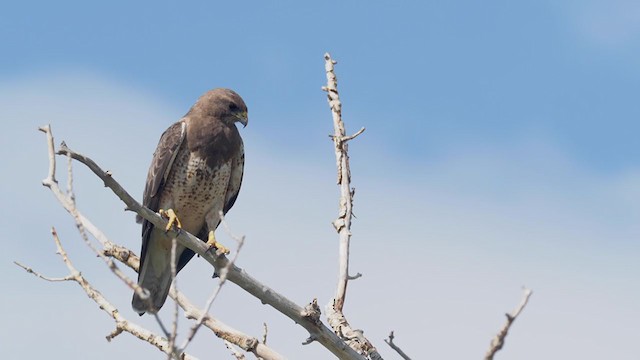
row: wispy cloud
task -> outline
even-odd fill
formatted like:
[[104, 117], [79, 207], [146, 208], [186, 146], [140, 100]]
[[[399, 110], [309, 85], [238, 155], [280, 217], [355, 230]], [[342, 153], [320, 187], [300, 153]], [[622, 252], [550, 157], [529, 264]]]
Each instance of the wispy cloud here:
[[632, 0], [613, 0], [611, 1], [576, 1], [569, 5], [570, 11], [573, 15], [574, 24], [581, 35], [586, 39], [600, 46], [612, 48], [619, 48], [636, 47], [640, 38], [640, 3]]

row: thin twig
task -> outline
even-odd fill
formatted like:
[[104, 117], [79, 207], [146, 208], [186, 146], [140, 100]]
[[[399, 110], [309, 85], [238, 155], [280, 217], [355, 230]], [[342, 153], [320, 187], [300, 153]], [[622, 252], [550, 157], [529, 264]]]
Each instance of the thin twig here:
[[[174, 301], [174, 313], [172, 325], [172, 329], [171, 333], [169, 337], [169, 344], [173, 354], [169, 355], [169, 359], [177, 353], [175, 346], [175, 341], [176, 341], [178, 325], [179, 307], [178, 303]], [[176, 277], [177, 272], [176, 259], [177, 245], [177, 241], [174, 237], [172, 240], [171, 257], [171, 268], [172, 286], [176, 292], [178, 290], [177, 280]]]
[[363, 126], [360, 130], [352, 135], [346, 136], [342, 136], [341, 139], [344, 142], [346, 142], [354, 139], [365, 131], [365, 129]]
[[355, 280], [363, 276], [362, 275], [359, 271], [357, 274], [352, 276], [350, 275], [348, 276], [348, 280]]
[[[49, 170], [49, 176], [53, 175], [54, 177], [43, 180], [43, 185], [49, 188], [54, 194], [58, 200], [71, 215], [82, 238], [85, 243], [98, 257], [102, 259], [109, 269], [122, 281], [130, 288], [134, 290], [141, 298], [151, 302], [148, 291], [144, 289], [125, 275], [113, 261], [107, 257], [94, 246], [88, 237], [85, 226], [79, 213], [76, 206], [75, 195], [73, 189], [73, 181], [72, 158], [70, 153], [66, 154], [68, 160], [67, 173], [67, 188], [66, 193], [60, 189], [58, 182], [55, 180], [55, 172], [56, 165], [55, 156], [51, 156], [55, 153], [52, 130], [49, 125], [39, 129], [47, 134], [50, 158]], [[166, 328], [157, 314], [154, 318], [167, 337], [168, 335]], [[66, 144], [62, 142], [61, 148], [66, 148]], [[106, 176], [111, 176], [109, 172], [105, 172]], [[176, 359], [179, 354], [175, 354]]]
[[362, 275], [349, 276], [349, 254], [351, 234], [351, 225], [354, 191], [351, 187], [351, 183], [348, 150], [348, 142], [364, 132], [364, 127], [351, 136], [347, 136], [342, 118], [342, 106], [337, 87], [337, 79], [334, 69], [335, 62], [327, 52], [324, 56], [327, 85], [321, 89], [327, 92], [327, 98], [332, 114], [334, 129], [333, 140], [336, 159], [337, 173], [337, 182], [340, 188], [339, 214], [337, 219], [332, 223], [339, 235], [339, 267], [337, 287], [335, 297], [326, 307], [326, 315], [330, 325], [351, 348], [370, 359], [381, 360], [382, 358], [370, 341], [364, 336], [362, 331], [353, 329], [347, 320], [343, 312], [348, 282]]
[[16, 261], [13, 263], [22, 268], [28, 273], [32, 274], [37, 277], [44, 280], [51, 282], [76, 281], [75, 280], [75, 278], [71, 275], [69, 275], [65, 277], [55, 278], [47, 277], [39, 273], [31, 268]]
[[75, 207], [75, 195], [73, 191], [73, 173], [72, 160], [70, 156], [67, 156], [67, 194], [69, 198], [74, 205]]
[[39, 131], [44, 132], [47, 136], [47, 144], [49, 160], [49, 166], [48, 175], [45, 181], [50, 181], [54, 183], [58, 183], [55, 177], [56, 171], [55, 151], [50, 150], [55, 148], [53, 134], [52, 136], [51, 127], [48, 123], [48, 125], [44, 126], [38, 128]]
[[402, 351], [393, 341], [395, 336], [394, 335], [394, 331], [391, 331], [388, 338], [388, 339], [383, 340], [394, 350], [405, 360], [411, 360], [411, 358]]
[[230, 350], [232, 355], [237, 359], [235, 360], [243, 360], [246, 358], [245, 355], [238, 351], [233, 344], [228, 341], [224, 341], [226, 347]]
[[515, 320], [520, 314], [528, 303], [529, 299], [532, 294], [532, 290], [525, 288], [523, 297], [520, 303], [516, 309], [510, 313], [505, 314], [507, 319], [504, 325], [492, 340], [489, 348], [485, 355], [485, 360], [493, 360], [494, 356], [504, 345], [507, 334], [511, 326]]
[[267, 344], [268, 331], [268, 327], [266, 322], [264, 322], [263, 325], [263, 331], [262, 344]]
[[157, 312], [153, 313], [152, 314], [152, 315], [155, 319], [160, 327], [161, 331], [163, 332], [164, 336], [168, 338], [170, 337], [170, 333], [169, 331], [164, 325], [159, 316]]
[[[38, 129], [45, 133], [47, 137], [48, 150], [49, 156], [49, 168], [48, 177], [43, 180], [42, 184], [50, 189], [56, 198], [71, 215], [74, 219], [81, 236], [88, 247], [101, 258], [112, 272], [129, 287], [144, 298], [148, 298], [146, 291], [135, 282], [128, 278], [117, 266], [113, 261], [106, 257], [99, 251], [95, 247], [88, 238], [83, 218], [78, 211], [76, 207], [72, 186], [72, 173], [71, 164], [69, 161], [68, 172], [69, 179], [67, 193], [63, 192], [60, 188], [55, 176], [56, 163], [55, 158], [55, 150], [51, 128], [47, 125]], [[73, 154], [65, 154], [71, 159]], [[63, 143], [62, 148], [67, 146]]]
[[220, 210], [219, 215], [221, 222], [230, 235], [237, 241], [238, 245], [233, 258], [218, 272], [219, 278], [218, 283], [214, 289], [205, 306], [205, 308], [202, 314], [191, 328], [187, 338], [181, 347], [182, 351], [184, 351], [193, 339], [198, 330], [202, 325], [210, 310], [222, 287], [226, 282], [230, 268], [234, 265], [241, 250], [245, 240], [244, 236], [237, 237], [231, 232], [229, 227], [225, 220], [223, 212]]
[[[62, 245], [55, 228], [51, 228], [51, 233], [57, 248], [57, 252], [70, 272], [70, 275], [64, 278], [67, 281], [73, 281], [79, 284], [89, 298], [93, 300], [99, 307], [113, 318], [116, 324], [116, 329], [105, 338], [110, 341], [123, 332], [127, 332], [140, 339], [147, 342], [166, 354], [170, 354], [171, 352], [167, 339], [163, 338], [140, 326], [128, 321], [99, 291], [92, 286], [80, 272], [75, 267], [72, 263]], [[18, 265], [28, 272], [33, 274], [38, 277], [46, 280], [51, 278], [42, 275], [28, 267]], [[183, 353], [179, 359], [183, 360], [196, 358], [190, 355]]]

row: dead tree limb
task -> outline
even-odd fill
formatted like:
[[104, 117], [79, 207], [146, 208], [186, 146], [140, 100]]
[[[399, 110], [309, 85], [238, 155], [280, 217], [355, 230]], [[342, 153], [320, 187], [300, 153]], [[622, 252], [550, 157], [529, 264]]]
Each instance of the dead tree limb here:
[[378, 360], [382, 358], [370, 341], [364, 336], [362, 331], [351, 327], [343, 312], [348, 281], [358, 278], [359, 274], [355, 276], [349, 276], [349, 255], [353, 201], [355, 190], [351, 188], [351, 184], [348, 151], [348, 142], [364, 132], [364, 127], [353, 135], [347, 136], [342, 118], [342, 106], [337, 87], [337, 78], [334, 71], [335, 62], [327, 52], [324, 56], [327, 85], [321, 89], [327, 92], [327, 98], [332, 114], [334, 129], [333, 140], [336, 159], [337, 173], [337, 183], [340, 189], [339, 214], [333, 225], [339, 235], [339, 266], [337, 287], [335, 297], [326, 307], [326, 315], [329, 323], [336, 333], [354, 350], [370, 359]]
[[[47, 134], [47, 142], [50, 156], [49, 175], [42, 183], [54, 193], [58, 201], [75, 217], [79, 229], [85, 230], [92, 234], [101, 244], [103, 248], [99, 255], [111, 257], [116, 259], [138, 272], [139, 259], [134, 252], [122, 246], [113, 243], [90, 221], [86, 218], [76, 209], [70, 189], [65, 192], [61, 190], [55, 177], [56, 162], [55, 157], [55, 151], [53, 143], [53, 136], [49, 126], [39, 129]], [[263, 353], [264, 357], [268, 359], [283, 359], [283, 357], [272, 350], [258, 345], [258, 341], [231, 328], [210, 317], [189, 302], [189, 300], [173, 288], [171, 294], [175, 301], [179, 297], [179, 303], [188, 315], [197, 314], [197, 318], [206, 317], [209, 321], [206, 325], [217, 335], [222, 338], [235, 343], [246, 351], [259, 353]], [[110, 268], [116, 268], [109, 260], [103, 259], [110, 264]], [[129, 280], [124, 280], [127, 284], [135, 282]], [[88, 243], [89, 239], [83, 236], [84, 240]], [[93, 245], [89, 246], [97, 252]], [[119, 271], [120, 276], [125, 276]]]
[[492, 340], [489, 348], [485, 355], [485, 360], [493, 360], [494, 356], [504, 345], [505, 339], [509, 330], [511, 326], [515, 320], [523, 310], [527, 304], [529, 299], [532, 294], [532, 290], [525, 288], [523, 297], [520, 303], [516, 309], [510, 313], [505, 314], [507, 319], [504, 325]]
[[[74, 218], [85, 243], [105, 261], [111, 270], [129, 286], [138, 285], [125, 276], [109, 258], [114, 258], [137, 272], [139, 267], [139, 258], [134, 252], [124, 247], [111, 242], [103, 232], [98, 228], [75, 207], [75, 197], [71, 188], [72, 180], [72, 170], [68, 169], [68, 188], [66, 192], [61, 189], [55, 176], [56, 163], [54, 142], [50, 126], [46, 126], [39, 129], [47, 135], [47, 141], [49, 157], [49, 168], [48, 177], [43, 181], [43, 185], [49, 188], [63, 206]], [[268, 360], [280, 360], [285, 358], [268, 347], [260, 344], [258, 340], [232, 328], [212, 317], [192, 304], [185, 296], [172, 287], [170, 295], [183, 309], [187, 318], [204, 319], [204, 325], [213, 331], [215, 335], [224, 340], [234, 343], [244, 350], [255, 354]], [[89, 232], [102, 246], [101, 250], [96, 249], [86, 236], [85, 231]], [[174, 330], [170, 333], [156, 317], [166, 336], [170, 338], [178, 330]], [[174, 345], [169, 347], [174, 349], [173, 355], [179, 355]], [[16, 263], [27, 271], [32, 272], [31, 268], [25, 268], [23, 265]], [[176, 314], [174, 310], [174, 325]], [[169, 340], [169, 345], [173, 345]]]
[[[244, 270], [232, 264], [228, 271], [227, 279], [240, 287], [257, 298], [263, 303], [271, 306], [288, 317], [307, 330], [310, 334], [310, 339], [317, 341], [340, 359], [356, 359], [361, 360], [362, 356], [349, 347], [344, 341], [324, 325], [320, 320], [308, 315], [304, 309], [287, 298], [255, 279]], [[103, 181], [104, 185], [114, 192], [126, 205], [126, 209], [134, 212], [152, 223], [156, 227], [166, 228], [167, 221], [158, 214], [143, 206], [132, 197], [114, 178], [110, 171], [105, 171], [90, 158], [74, 151], [63, 143], [56, 154], [68, 156], [86, 166]], [[193, 235], [183, 230], [179, 232], [170, 229], [169, 236], [175, 237], [180, 244], [191, 249], [208, 262], [219, 272], [229, 265], [229, 260], [225, 255], [212, 254], [205, 243]], [[50, 134], [50, 129], [47, 127], [40, 129], [46, 133]]]
[[[49, 281], [71, 281], [75, 282], [82, 288], [89, 298], [93, 300], [102, 310], [112, 317], [116, 324], [116, 329], [105, 337], [109, 342], [123, 332], [127, 332], [141, 340], [147, 342], [169, 356], [174, 354], [173, 348], [167, 339], [157, 335], [150, 331], [128, 320], [94, 287], [85, 278], [74, 266], [63, 247], [55, 229], [51, 228], [51, 233], [57, 248], [57, 253], [61, 256], [64, 263], [70, 272], [69, 275], [63, 278], [49, 278], [38, 273], [30, 268], [18, 263], [15, 263], [27, 271], [42, 279]], [[198, 359], [185, 353], [180, 353], [179, 360]]]
[[211, 307], [221, 290], [222, 286], [225, 284], [230, 267], [232, 267], [236, 261], [245, 240], [245, 236], [239, 237], [231, 234], [222, 211], [220, 211], [219, 215], [221, 222], [225, 228], [237, 242], [238, 246], [231, 261], [228, 262], [226, 266], [221, 269], [218, 274], [219, 280], [218, 284], [214, 289], [206, 304], [202, 315], [196, 320], [195, 324], [191, 327], [190, 331], [181, 348], [184, 351], [193, 339], [199, 328], [202, 326]]
[[[49, 159], [50, 161], [48, 177], [42, 181], [43, 186], [49, 188], [54, 194], [58, 200], [74, 219], [78, 232], [85, 243], [107, 266], [112, 272], [116, 276], [143, 299], [149, 299], [146, 291], [124, 274], [113, 260], [103, 255], [94, 245], [89, 238], [85, 227], [76, 205], [75, 195], [73, 189], [73, 170], [71, 157], [68, 157], [67, 176], [67, 185], [66, 192], [61, 189], [55, 177], [55, 171], [56, 167], [55, 160], [55, 156], [51, 157], [51, 154], [55, 154], [53, 140], [49, 126], [38, 129], [47, 134], [47, 142], [50, 155]], [[174, 346], [169, 333], [160, 318], [154, 313], [155, 319], [165, 335], [169, 340], [169, 348], [173, 350], [169, 354], [169, 358], [179, 359], [181, 356]], [[117, 334], [121, 333], [120, 330]]]
[[405, 360], [411, 360], [411, 358], [400, 348], [393, 341], [395, 337], [394, 335], [394, 331], [391, 331], [388, 337], [389, 338], [384, 341], [395, 351]]
[[[71, 164], [69, 164], [68, 177], [68, 188], [66, 193], [61, 189], [55, 176], [56, 167], [54, 139], [49, 125], [38, 129], [46, 134], [49, 158], [49, 170], [47, 178], [42, 180], [42, 185], [50, 189], [56, 198], [75, 220], [76, 226], [85, 242], [107, 265], [111, 271], [129, 287], [144, 298], [149, 296], [144, 295], [144, 289], [138, 286], [137, 283], [128, 278], [118, 267], [113, 261], [101, 254], [91, 243], [85, 232], [86, 228], [83, 221], [83, 217], [79, 213], [75, 204], [75, 196], [72, 190], [72, 179]], [[63, 147], [66, 147], [63, 142]]]
[[[248, 352], [266, 360], [283, 360], [285, 358], [274, 350], [268, 347], [264, 341], [260, 342], [257, 338], [251, 337], [235, 329], [206, 313], [192, 303], [185, 295], [173, 288], [171, 288], [169, 295], [184, 311], [186, 318], [196, 320], [204, 317], [203, 325], [213, 331], [216, 336], [237, 346]], [[108, 241], [105, 246], [104, 252], [110, 256], [125, 264], [137, 272], [139, 265], [139, 258], [128, 249]]]

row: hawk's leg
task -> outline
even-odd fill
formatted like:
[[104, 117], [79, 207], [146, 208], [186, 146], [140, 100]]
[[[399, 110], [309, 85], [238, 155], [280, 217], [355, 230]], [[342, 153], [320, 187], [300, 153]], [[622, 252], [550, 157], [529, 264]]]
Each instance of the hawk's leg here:
[[169, 209], [165, 210], [161, 209], [159, 211], [160, 216], [164, 217], [168, 219], [168, 223], [165, 229], [165, 231], [167, 231], [171, 230], [174, 225], [177, 229], [181, 229], [182, 227], [181, 223], [173, 209]]
[[218, 242], [215, 238], [215, 236], [214, 231], [210, 231], [208, 235], [208, 239], [207, 244], [209, 247], [209, 251], [215, 248], [216, 250], [225, 255], [230, 253], [230, 250]]

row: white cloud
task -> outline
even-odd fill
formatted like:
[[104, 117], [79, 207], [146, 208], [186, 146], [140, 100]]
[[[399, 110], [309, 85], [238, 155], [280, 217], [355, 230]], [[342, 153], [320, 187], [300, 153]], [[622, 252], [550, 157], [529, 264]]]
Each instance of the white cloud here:
[[574, 17], [574, 24], [582, 36], [595, 44], [609, 48], [625, 48], [631, 46], [635, 46], [640, 38], [640, 3], [632, 0], [613, 0], [611, 1], [584, 1], [572, 2], [571, 11]]
[[[402, 163], [372, 148], [370, 156], [357, 159], [359, 172], [353, 174], [356, 196], [352, 267], [366, 276], [351, 284], [346, 307], [351, 321], [368, 335], [389, 358], [393, 357], [382, 340], [392, 328], [397, 331], [397, 342], [417, 358], [465, 358], [481, 356], [504, 316], [519, 300], [521, 284], [532, 287], [536, 293], [510, 335], [502, 357], [525, 359], [552, 357], [628, 359], [633, 352], [633, 338], [639, 318], [637, 281], [639, 248], [637, 244], [640, 191], [638, 169], [611, 177], [583, 169], [561, 150], [537, 138], [518, 142], [465, 149], [428, 163]], [[8, 276], [10, 292], [1, 299], [8, 325], [0, 335], [9, 340], [8, 357], [79, 356], [90, 354], [94, 358], [147, 357], [155, 351], [123, 335], [110, 344], [102, 339], [114, 326], [78, 289], [68, 284], [47, 284], [20, 272], [8, 261], [18, 259], [56, 277], [65, 271], [53, 253], [46, 228], [56, 224], [76, 263], [129, 318], [155, 328], [148, 317], [138, 318], [129, 308], [130, 293], [89, 254], [77, 237], [70, 220], [37, 183], [45, 174], [46, 161], [43, 137], [34, 130], [37, 125], [51, 121], [57, 138], [95, 158], [136, 195], [140, 193], [151, 153], [162, 130], [186, 110], [168, 108], [153, 96], [92, 74], [61, 74], [57, 76], [14, 81], [0, 87], [0, 117], [8, 128], [2, 142], [14, 157], [3, 166], [6, 173], [23, 172], [25, 176], [8, 178], [1, 195], [16, 207], [2, 222], [6, 240], [1, 265]], [[248, 130], [244, 132], [248, 151], [247, 171], [242, 193], [228, 219], [235, 231], [247, 234], [248, 242], [238, 264], [266, 283], [301, 304], [317, 296], [324, 305], [334, 291], [336, 238], [329, 224], [336, 214], [337, 196], [332, 165], [294, 156], [270, 146], [270, 140]], [[303, 347], [304, 330], [229, 284], [212, 310], [217, 317], [258, 337], [263, 320], [270, 324], [270, 344], [291, 358], [324, 359], [329, 355], [317, 346]], [[79, 206], [115, 240], [137, 250], [139, 230], [121, 204], [91, 176], [76, 165]], [[197, 259], [180, 274], [180, 287], [202, 304], [213, 286], [210, 268]], [[201, 334], [191, 350], [203, 357], [228, 357], [222, 344]]]

